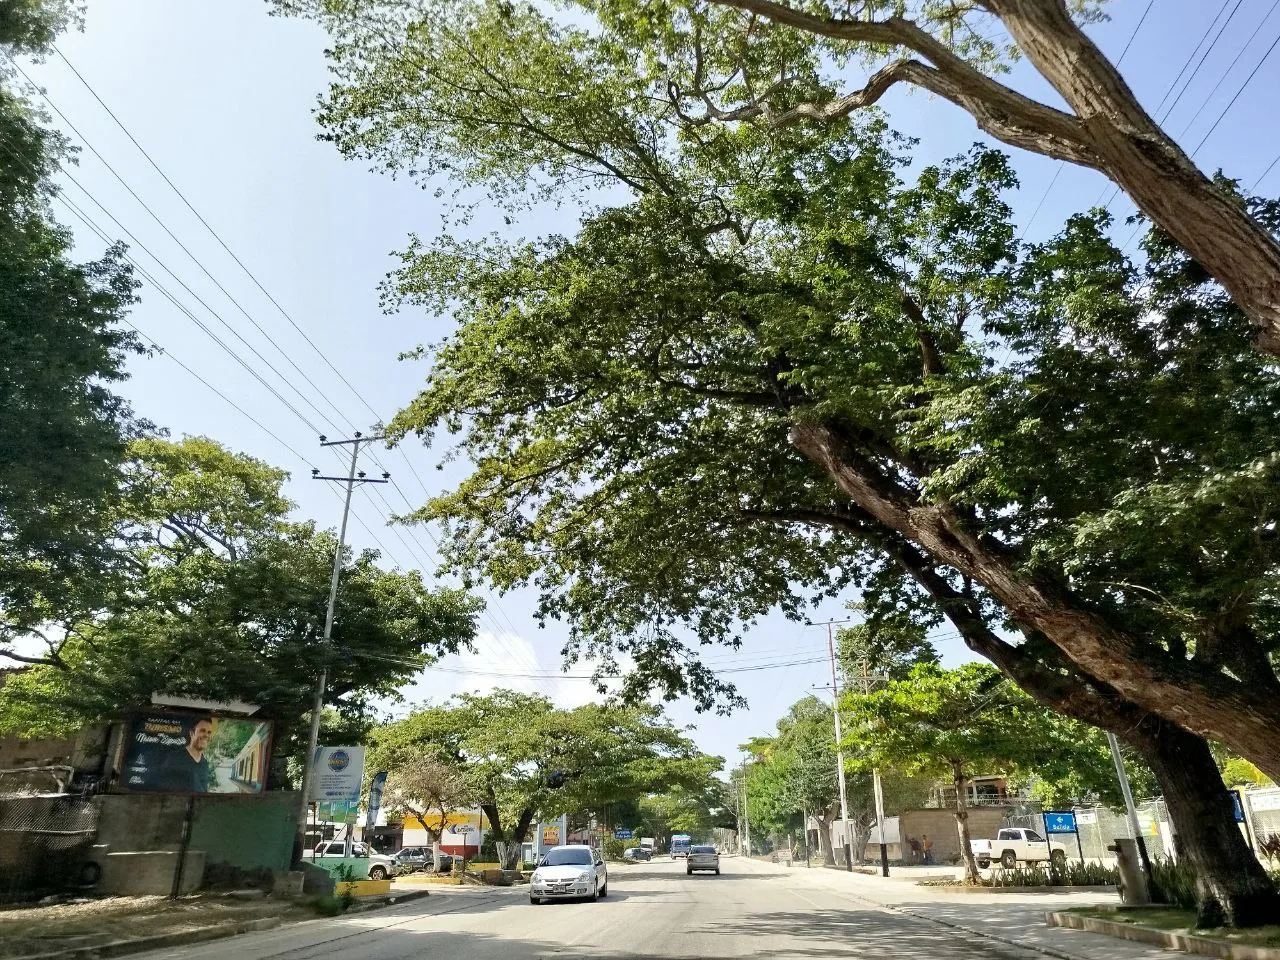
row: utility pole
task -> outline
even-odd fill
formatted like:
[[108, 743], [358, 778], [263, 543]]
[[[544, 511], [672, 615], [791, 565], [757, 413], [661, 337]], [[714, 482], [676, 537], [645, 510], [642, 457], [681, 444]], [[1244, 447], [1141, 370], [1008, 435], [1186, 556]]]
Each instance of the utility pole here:
[[744, 838], [746, 846], [746, 854], [749, 858], [751, 854], [750, 831], [748, 808], [748, 792], [747, 773], [748, 769], [746, 760], [744, 758], [743, 765], [742, 792], [742, 819], [744, 831]]
[[1122, 793], [1125, 802], [1130, 828], [1136, 843], [1143, 869], [1149, 879], [1151, 875], [1151, 867], [1145, 843], [1138, 820], [1136, 809], [1119, 744], [1114, 733], [1107, 731], [1107, 737]]
[[845, 780], [845, 767], [840, 716], [839, 689], [837, 677], [832, 626], [832, 621], [826, 623], [832, 683], [834, 731], [837, 748], [837, 764], [839, 793], [841, 808], [843, 844], [847, 871], [852, 872], [851, 845], [849, 835], [849, 819]]
[[[885, 818], [882, 785], [878, 769], [873, 767], [873, 791], [879, 841], [882, 877], [889, 877], [889, 865], [887, 853], [887, 842], [885, 834]], [[870, 679], [866, 661], [860, 661], [863, 691], [864, 695], [871, 694]]]
[[[380, 436], [367, 438], [357, 431], [352, 439], [329, 441], [322, 434], [319, 439], [322, 447], [351, 446], [351, 458], [348, 476], [342, 477], [321, 475], [319, 469], [312, 469], [312, 479], [345, 483], [346, 488], [338, 542], [333, 564], [322, 643], [320, 672], [317, 680], [310, 725], [307, 750], [303, 759], [302, 803], [299, 824], [299, 838], [304, 841], [310, 805], [310, 795], [314, 774], [314, 759], [318, 744], [320, 721], [324, 704], [337, 592], [339, 585], [343, 552], [353, 490], [357, 484], [389, 482], [389, 474], [384, 472], [380, 479], [370, 478], [357, 468], [361, 445], [384, 439]], [[350, 846], [349, 830], [346, 847]]]

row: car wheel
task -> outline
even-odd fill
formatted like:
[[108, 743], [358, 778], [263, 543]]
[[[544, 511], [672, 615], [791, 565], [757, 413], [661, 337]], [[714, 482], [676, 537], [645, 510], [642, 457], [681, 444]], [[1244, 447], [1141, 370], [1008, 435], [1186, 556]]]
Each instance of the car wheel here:
[[608, 896], [608, 891], [607, 880], [606, 883], [600, 887], [599, 894], [600, 898], [604, 898]]
[[530, 896], [530, 901], [531, 905], [541, 905], [543, 901], [539, 897]]
[[1001, 865], [1007, 869], [1012, 869], [1016, 868], [1017, 860], [1015, 852], [1011, 850], [1003, 851], [1001, 858]]
[[716, 874], [715, 875], [719, 876], [720, 874], [720, 869], [716, 868], [714, 872]]
[[369, 879], [374, 880], [383, 880], [387, 878], [387, 872], [386, 868], [380, 865], [374, 865], [369, 872]]

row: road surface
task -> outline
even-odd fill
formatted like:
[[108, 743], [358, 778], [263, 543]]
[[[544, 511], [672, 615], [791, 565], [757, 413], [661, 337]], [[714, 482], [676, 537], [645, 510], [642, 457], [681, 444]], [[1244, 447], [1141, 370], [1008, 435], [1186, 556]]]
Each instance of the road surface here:
[[[591, 958], [595, 960], [761, 958], [812, 960], [864, 957], [874, 960], [1045, 960], [1050, 956], [1088, 960], [1153, 960], [1166, 954], [1092, 935], [1042, 927], [1043, 910], [1062, 904], [1039, 899], [996, 902], [998, 898], [933, 893], [900, 881], [882, 881], [822, 869], [786, 868], [735, 858], [723, 858], [721, 875], [686, 876], [682, 860], [611, 868], [608, 898], [595, 903], [529, 904], [526, 888], [458, 888], [404, 904], [340, 918], [316, 920], [204, 944], [143, 955], [150, 960], [413, 960], [530, 960], [534, 958]], [[1028, 944], [1049, 951], [1039, 953], [946, 926], [967, 921], [977, 931], [990, 930], [1007, 939], [1031, 938]], [[936, 900], [945, 901], [936, 920], [926, 916]]]

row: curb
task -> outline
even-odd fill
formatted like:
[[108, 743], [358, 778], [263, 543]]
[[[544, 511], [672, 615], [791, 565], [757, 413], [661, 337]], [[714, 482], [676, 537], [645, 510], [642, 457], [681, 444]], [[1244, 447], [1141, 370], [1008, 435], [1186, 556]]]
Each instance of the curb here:
[[[306, 922], [317, 918], [286, 919], [279, 917], [267, 917], [261, 919], [199, 928], [154, 936], [108, 942], [101, 944], [24, 956], [18, 960], [101, 960], [154, 950], [185, 946], [255, 932], [270, 930], [288, 923]], [[392, 894], [363, 903], [357, 903], [347, 910], [345, 915], [370, 911], [423, 898], [429, 895], [428, 890]]]
[[1062, 912], [1048, 912], [1045, 921], [1051, 926], [1078, 930], [1200, 955], [1230, 960], [1280, 960], [1280, 949], [1252, 945], [1227, 943], [1216, 939], [1156, 929]]
[[198, 928], [190, 930], [126, 940], [113, 941], [97, 945], [31, 955], [20, 960], [95, 960], [166, 948], [184, 946], [246, 933], [268, 930], [282, 925], [286, 922], [283, 918], [270, 917], [257, 920]]
[[1035, 894], [1102, 893], [1116, 893], [1118, 888], [1113, 885], [1068, 885], [1050, 886], [1046, 885], [1032, 886], [968, 886], [961, 884], [949, 885], [943, 884], [935, 885], [920, 881], [918, 885], [924, 886], [931, 892], [935, 891], [950, 894], [997, 894], [1002, 893]]

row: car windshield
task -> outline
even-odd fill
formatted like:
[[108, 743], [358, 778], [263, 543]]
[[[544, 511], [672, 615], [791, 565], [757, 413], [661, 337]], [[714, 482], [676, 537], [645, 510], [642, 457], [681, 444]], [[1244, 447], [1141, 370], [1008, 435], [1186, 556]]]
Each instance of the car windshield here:
[[563, 848], [552, 850], [546, 853], [544, 866], [581, 865], [589, 865], [593, 864], [593, 858], [590, 850], [585, 848]]
[[693, 846], [690, 851], [695, 854], [715, 854], [717, 850], [712, 846]]

